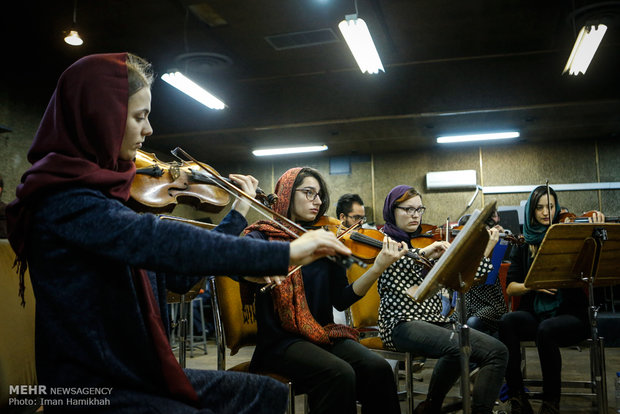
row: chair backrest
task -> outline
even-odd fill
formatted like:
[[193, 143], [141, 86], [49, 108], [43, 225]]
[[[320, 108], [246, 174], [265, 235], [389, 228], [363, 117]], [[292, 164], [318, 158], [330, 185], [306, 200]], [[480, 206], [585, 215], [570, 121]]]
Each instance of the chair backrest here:
[[218, 369], [225, 369], [225, 348], [230, 349], [231, 355], [235, 355], [239, 349], [245, 346], [251, 346], [256, 344], [257, 327], [254, 304], [250, 305], [242, 303], [239, 283], [232, 279], [224, 276], [216, 276], [210, 278], [212, 293], [212, 304], [214, 315], [215, 329], [215, 333], [218, 351]]
[[0, 413], [8, 406], [10, 385], [37, 385], [35, 361], [34, 339], [35, 317], [35, 301], [31, 284], [29, 273], [25, 273], [25, 307], [21, 307], [21, 299], [18, 294], [19, 288], [19, 278], [14, 267], [15, 255], [7, 239], [0, 239], [0, 314], [2, 318], [0, 325], [0, 385]]
[[183, 294], [176, 293], [168, 290], [167, 293], [167, 303], [178, 303], [183, 302], [187, 303], [190, 302], [203, 292], [205, 287], [206, 282], [206, 278], [201, 278], [195, 285], [191, 287], [189, 291]]
[[520, 301], [520, 296], [509, 296], [506, 291], [507, 285], [506, 286], [507, 281], [506, 281], [508, 270], [510, 266], [510, 263], [502, 263], [500, 267], [499, 273], [499, 277], [502, 288], [503, 295], [507, 305], [509, 311], [513, 311], [517, 309]]
[[[378, 325], [378, 318], [380, 299], [378, 292], [377, 281], [370, 288], [364, 297], [350, 306], [349, 311], [352, 324], [352, 327], [359, 329], [361, 328], [374, 327]], [[352, 283], [364, 274], [367, 269], [366, 269], [354, 264], [347, 270], [347, 277], [350, 283]]]

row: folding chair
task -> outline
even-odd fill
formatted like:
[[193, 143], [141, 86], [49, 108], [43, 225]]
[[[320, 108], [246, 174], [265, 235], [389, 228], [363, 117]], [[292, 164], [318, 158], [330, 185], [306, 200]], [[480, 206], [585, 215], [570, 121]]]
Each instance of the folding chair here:
[[[221, 276], [210, 276], [209, 281], [212, 292], [212, 305], [214, 317], [216, 345], [217, 349], [217, 370], [226, 370], [226, 348], [230, 349], [230, 356], [234, 355], [243, 347], [256, 345], [257, 326], [254, 306], [242, 306], [239, 283], [227, 277]], [[295, 410], [295, 396], [293, 384], [289, 379], [277, 374], [268, 372], [252, 372], [256, 374], [269, 376], [287, 385], [289, 390], [287, 413], [294, 414]], [[240, 372], [250, 372], [250, 361], [246, 361], [229, 368], [228, 370]], [[304, 398], [304, 414], [308, 411], [306, 398]]]

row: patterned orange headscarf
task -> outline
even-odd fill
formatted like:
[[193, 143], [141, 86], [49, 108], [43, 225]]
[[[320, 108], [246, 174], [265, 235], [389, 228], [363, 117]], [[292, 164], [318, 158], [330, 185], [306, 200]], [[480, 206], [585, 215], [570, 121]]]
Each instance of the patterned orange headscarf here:
[[[305, 337], [313, 343], [322, 344], [331, 344], [331, 338], [344, 337], [358, 340], [359, 336], [358, 331], [343, 325], [329, 324], [324, 327], [317, 322], [309, 310], [306, 298], [301, 269], [297, 269], [278, 286], [271, 291], [275, 310], [279, 317], [283, 329], [289, 332], [295, 333]], [[302, 168], [291, 168], [283, 174], [276, 184], [275, 193], [278, 197], [277, 201], [273, 208], [275, 212], [287, 217], [294, 193], [293, 185]], [[259, 231], [267, 235], [269, 240], [291, 241], [295, 238], [272, 221], [261, 220], [246, 228], [244, 234], [254, 231]], [[281, 225], [299, 235], [299, 230], [293, 228], [290, 224], [284, 223], [275, 218]], [[290, 267], [289, 272], [295, 268]]]

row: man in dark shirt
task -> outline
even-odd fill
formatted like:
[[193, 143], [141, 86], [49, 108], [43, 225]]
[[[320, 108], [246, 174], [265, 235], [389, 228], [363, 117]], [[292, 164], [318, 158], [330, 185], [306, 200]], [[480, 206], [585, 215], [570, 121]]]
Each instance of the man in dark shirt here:
[[341, 222], [341, 229], [345, 229], [355, 224], [361, 219], [365, 219], [365, 208], [362, 200], [358, 194], [345, 194], [338, 199], [336, 210], [336, 216]]

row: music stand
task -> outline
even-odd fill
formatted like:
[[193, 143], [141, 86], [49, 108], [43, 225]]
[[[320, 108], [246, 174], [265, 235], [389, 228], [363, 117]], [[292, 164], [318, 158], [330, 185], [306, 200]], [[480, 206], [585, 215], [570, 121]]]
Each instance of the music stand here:
[[466, 324], [466, 310], [464, 298], [465, 294], [473, 284], [474, 278], [489, 239], [486, 223], [496, 207], [496, 200], [485, 206], [482, 211], [475, 210], [468, 221], [447, 250], [433, 266], [420, 286], [407, 292], [413, 299], [420, 303], [437, 293], [441, 288], [446, 287], [459, 292], [458, 303], [460, 320], [459, 335], [459, 343], [461, 351], [461, 390], [464, 414], [470, 414], [471, 408], [469, 382], [469, 356], [471, 352], [469, 340], [469, 328]]
[[585, 224], [555, 224], [549, 228], [540, 246], [524, 282], [526, 287], [534, 289], [565, 288], [576, 288], [588, 286], [589, 318], [592, 340], [591, 355], [594, 361], [594, 375], [599, 412], [607, 412], [607, 394], [602, 342], [598, 336], [596, 317], [598, 310], [594, 305], [594, 286], [605, 286], [620, 283], [620, 271], [617, 267], [617, 262], [620, 255], [620, 224], [591, 223]]

